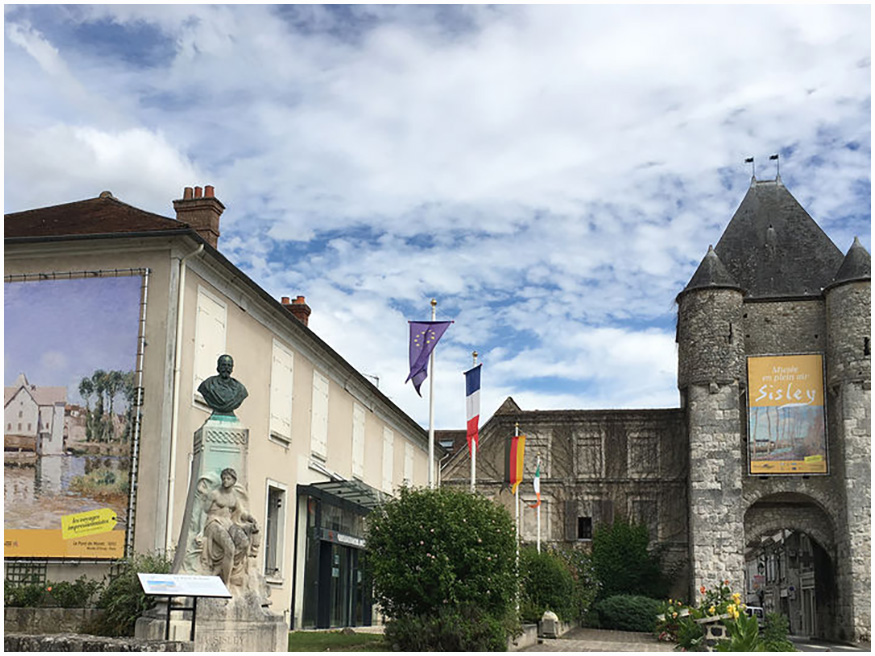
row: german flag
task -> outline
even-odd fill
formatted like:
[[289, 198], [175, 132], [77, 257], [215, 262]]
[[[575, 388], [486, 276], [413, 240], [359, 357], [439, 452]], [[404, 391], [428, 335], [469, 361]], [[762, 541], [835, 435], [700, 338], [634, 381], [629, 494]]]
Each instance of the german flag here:
[[525, 443], [526, 438], [524, 435], [508, 437], [506, 443], [505, 466], [505, 472], [504, 483], [510, 487], [513, 494], [516, 494], [517, 487], [522, 482], [523, 474]]

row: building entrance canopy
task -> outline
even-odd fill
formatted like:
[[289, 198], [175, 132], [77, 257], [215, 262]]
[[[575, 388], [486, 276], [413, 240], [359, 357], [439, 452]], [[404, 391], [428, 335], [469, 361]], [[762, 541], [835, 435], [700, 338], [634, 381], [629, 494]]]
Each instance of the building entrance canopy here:
[[388, 500], [388, 495], [362, 482], [355, 480], [338, 480], [325, 482], [314, 483], [301, 490], [305, 492], [312, 490], [333, 496], [337, 498], [357, 504], [369, 510], [377, 508]]

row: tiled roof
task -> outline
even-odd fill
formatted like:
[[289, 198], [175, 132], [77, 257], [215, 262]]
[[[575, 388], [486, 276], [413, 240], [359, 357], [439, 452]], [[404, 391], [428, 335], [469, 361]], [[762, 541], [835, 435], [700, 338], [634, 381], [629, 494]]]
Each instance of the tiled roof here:
[[6, 214], [4, 222], [5, 238], [55, 237], [163, 231], [188, 231], [192, 229], [187, 224], [139, 209], [120, 201], [107, 192], [103, 192], [99, 197], [65, 204]]

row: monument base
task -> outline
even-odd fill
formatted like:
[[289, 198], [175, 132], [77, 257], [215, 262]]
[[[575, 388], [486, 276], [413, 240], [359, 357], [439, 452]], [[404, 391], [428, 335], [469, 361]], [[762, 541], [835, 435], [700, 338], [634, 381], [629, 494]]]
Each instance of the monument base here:
[[198, 603], [194, 647], [195, 652], [219, 652], [224, 651], [247, 652], [288, 652], [288, 637], [289, 629], [283, 617], [268, 610], [262, 606], [260, 598], [254, 592], [230, 599], [200, 599]]
[[[283, 617], [262, 607], [256, 594], [248, 594], [237, 598], [227, 599], [198, 598], [195, 622], [194, 652], [284, 652], [288, 650], [288, 628]], [[162, 601], [154, 608], [147, 612], [137, 620], [135, 634], [137, 638], [145, 640], [164, 640], [166, 625], [166, 602]], [[170, 620], [169, 641], [190, 641], [192, 611], [172, 611]], [[190, 606], [191, 599], [187, 599], [186, 606]]]

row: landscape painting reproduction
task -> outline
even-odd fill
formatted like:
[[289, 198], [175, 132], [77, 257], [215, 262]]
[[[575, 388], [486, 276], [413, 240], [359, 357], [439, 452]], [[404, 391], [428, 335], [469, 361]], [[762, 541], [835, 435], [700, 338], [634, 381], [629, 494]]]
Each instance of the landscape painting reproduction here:
[[800, 355], [748, 357], [749, 443], [750, 473], [759, 475], [780, 474], [824, 474], [828, 472], [827, 463], [822, 355], [818, 354]]
[[131, 471], [131, 448], [135, 430], [137, 385], [136, 362], [140, 322], [142, 275], [117, 276], [90, 273], [88, 277], [42, 277], [4, 283], [5, 340], [4, 362], [4, 558], [123, 558]]

